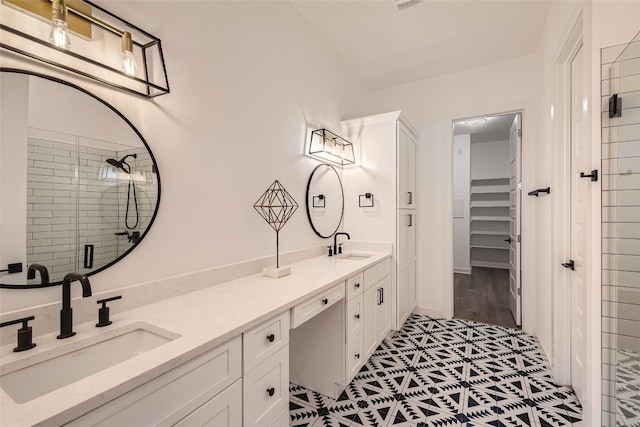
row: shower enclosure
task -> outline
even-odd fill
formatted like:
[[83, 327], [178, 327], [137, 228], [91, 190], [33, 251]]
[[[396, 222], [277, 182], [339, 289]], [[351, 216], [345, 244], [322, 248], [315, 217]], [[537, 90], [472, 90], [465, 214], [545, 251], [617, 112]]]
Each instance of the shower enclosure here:
[[603, 395], [602, 426], [640, 426], [640, 33], [628, 44], [606, 48], [601, 50], [602, 86], [602, 287], [602, 361]]

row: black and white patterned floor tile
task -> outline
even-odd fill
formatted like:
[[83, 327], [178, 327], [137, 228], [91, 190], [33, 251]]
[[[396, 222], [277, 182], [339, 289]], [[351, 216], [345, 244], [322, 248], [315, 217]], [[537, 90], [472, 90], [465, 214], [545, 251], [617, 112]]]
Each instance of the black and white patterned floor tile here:
[[294, 384], [290, 388], [290, 425], [298, 427], [440, 427], [463, 426], [507, 427], [534, 426], [569, 426], [581, 420], [581, 407], [572, 389], [554, 384], [547, 368], [548, 364], [535, 338], [517, 330], [459, 319], [440, 319], [412, 314], [404, 327], [380, 344], [371, 357], [339, 397], [335, 400]]

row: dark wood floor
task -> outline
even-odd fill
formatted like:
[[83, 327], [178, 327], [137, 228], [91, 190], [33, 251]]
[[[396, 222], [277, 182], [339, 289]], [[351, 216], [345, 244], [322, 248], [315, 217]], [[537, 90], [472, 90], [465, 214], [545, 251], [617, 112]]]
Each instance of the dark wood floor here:
[[509, 270], [479, 267], [472, 267], [472, 275], [454, 273], [454, 318], [466, 319], [513, 328], [518, 328], [513, 319], [509, 306]]

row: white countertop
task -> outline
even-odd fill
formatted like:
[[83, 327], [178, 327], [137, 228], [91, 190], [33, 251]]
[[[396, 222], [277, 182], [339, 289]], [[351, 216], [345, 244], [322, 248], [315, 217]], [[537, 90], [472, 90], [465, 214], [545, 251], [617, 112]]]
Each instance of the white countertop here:
[[95, 328], [95, 321], [73, 326], [76, 336], [63, 340], [56, 340], [57, 332], [35, 337], [36, 348], [20, 353], [13, 353], [14, 344], [0, 348], [0, 372], [4, 365], [20, 360], [27, 364], [41, 353], [66, 345], [81, 345], [84, 340], [102, 334], [116, 333], [118, 329], [136, 322], [144, 322], [181, 336], [177, 339], [91, 376], [22, 404], [15, 403], [4, 390], [0, 389], [0, 426], [12, 427], [36, 425], [53, 426], [64, 424], [143, 384], [228, 340], [233, 337], [315, 295], [378, 262], [390, 257], [391, 252], [368, 252], [373, 256], [360, 260], [349, 260], [326, 256], [316, 257], [293, 264], [291, 275], [278, 279], [254, 275], [120, 313], [111, 310], [112, 325], [102, 328]]

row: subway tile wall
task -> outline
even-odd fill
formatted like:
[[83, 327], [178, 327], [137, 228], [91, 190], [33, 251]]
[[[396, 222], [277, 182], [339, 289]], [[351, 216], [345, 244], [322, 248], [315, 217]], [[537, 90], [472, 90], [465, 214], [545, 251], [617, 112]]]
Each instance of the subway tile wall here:
[[[113, 150], [97, 148], [100, 144], [87, 138], [55, 133], [55, 138], [31, 137], [28, 142], [27, 263], [40, 263], [48, 267], [52, 280], [60, 280], [67, 273], [73, 271], [84, 273], [97, 269], [109, 263], [133, 247], [136, 239], [128, 239], [133, 232], [143, 233], [150, 222], [155, 209], [157, 197], [157, 178], [152, 169], [153, 162], [145, 147], [128, 150]], [[127, 174], [108, 164], [107, 159], [119, 160], [126, 155], [135, 153], [137, 158], [126, 159], [131, 166], [131, 174]], [[85, 245], [93, 245], [93, 267], [85, 268]], [[130, 227], [126, 227], [127, 203], [129, 207], [127, 222]], [[122, 236], [115, 233], [128, 233]]]
[[[602, 77], [602, 282], [602, 370], [603, 377], [602, 426], [640, 426], [640, 311], [640, 32], [630, 44], [606, 48], [601, 51]], [[622, 99], [622, 113], [620, 117], [609, 118], [609, 100], [615, 93]]]

